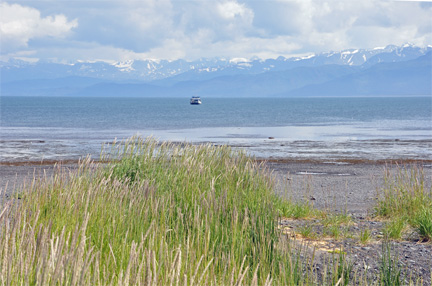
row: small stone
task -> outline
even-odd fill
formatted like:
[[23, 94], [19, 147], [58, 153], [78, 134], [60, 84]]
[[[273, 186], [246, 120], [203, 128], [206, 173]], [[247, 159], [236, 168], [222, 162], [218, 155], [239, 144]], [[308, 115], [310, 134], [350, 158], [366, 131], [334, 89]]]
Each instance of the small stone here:
[[273, 137], [268, 137], [268, 139], [276, 139]]

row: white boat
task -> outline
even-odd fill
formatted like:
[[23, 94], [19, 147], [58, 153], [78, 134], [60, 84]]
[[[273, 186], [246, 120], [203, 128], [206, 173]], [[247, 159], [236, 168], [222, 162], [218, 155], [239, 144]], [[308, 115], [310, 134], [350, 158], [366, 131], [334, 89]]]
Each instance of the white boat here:
[[190, 100], [190, 104], [193, 105], [198, 105], [202, 103], [200, 97], [198, 96], [193, 96]]

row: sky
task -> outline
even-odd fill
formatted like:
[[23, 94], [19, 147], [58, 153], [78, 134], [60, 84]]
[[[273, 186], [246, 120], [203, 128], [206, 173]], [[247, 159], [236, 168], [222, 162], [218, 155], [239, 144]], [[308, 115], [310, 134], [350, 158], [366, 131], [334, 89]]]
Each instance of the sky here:
[[382, 47], [390, 44], [401, 45], [408, 43], [423, 47], [432, 44], [432, 0], [415, 1], [363, 0], [326, 1], [322, 0], [145, 0], [138, 1], [126, 0], [72, 0], [23, 0], [18, 1], [0, 1], [0, 22], [1, 60], [16, 58], [30, 61], [45, 60], [58, 62], [97, 61], [115, 62], [142, 59], [178, 59], [195, 60], [201, 58], [268, 58], [301, 56], [324, 52], [351, 49]]

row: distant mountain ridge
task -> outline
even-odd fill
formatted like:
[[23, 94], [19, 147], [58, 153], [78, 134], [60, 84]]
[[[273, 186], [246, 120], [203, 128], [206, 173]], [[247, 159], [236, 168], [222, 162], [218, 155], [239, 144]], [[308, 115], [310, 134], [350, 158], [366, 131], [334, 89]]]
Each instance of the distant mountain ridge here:
[[300, 58], [288, 58], [280, 57], [276, 59], [259, 60], [233, 59], [203, 59], [192, 62], [181, 60], [172, 61], [162, 60], [133, 61], [109, 64], [104, 62], [64, 64], [44, 62], [31, 63], [15, 60], [0, 62], [1, 72], [1, 95], [78, 96], [189, 96], [194, 93], [203, 96], [315, 96], [384, 95], [431, 95], [431, 62], [430, 58], [432, 47], [421, 48], [410, 45], [405, 45], [365, 50], [347, 50], [339, 52], [332, 52]]
[[113, 63], [99, 62], [78, 62], [70, 64], [43, 62], [30, 63], [19, 60], [11, 60], [7, 62], [0, 62], [2, 74], [1, 82], [6, 82], [29, 79], [44, 79], [74, 76], [98, 78], [106, 80], [127, 81], [144, 81], [149, 82], [179, 76], [178, 82], [194, 78], [205, 79], [224, 75], [245, 74], [256, 74], [271, 71], [278, 71], [307, 66], [317, 66], [330, 64], [360, 66], [365, 64], [372, 65], [381, 62], [393, 62], [404, 61], [417, 58], [432, 50], [432, 46], [423, 48], [410, 45], [398, 46], [390, 45], [384, 48], [366, 49], [352, 49], [339, 52], [329, 52], [303, 57], [269, 59], [263, 60], [231, 59], [202, 59], [190, 62], [183, 60], [139, 60]]
[[305, 86], [298, 89], [290, 90], [289, 96], [308, 96], [312, 95], [327, 96], [365, 96], [384, 95], [388, 96], [427, 95], [432, 96], [432, 51], [425, 55], [413, 60], [402, 62], [392, 63], [384, 62], [374, 65], [367, 69], [341, 77], [333, 79], [324, 83]]

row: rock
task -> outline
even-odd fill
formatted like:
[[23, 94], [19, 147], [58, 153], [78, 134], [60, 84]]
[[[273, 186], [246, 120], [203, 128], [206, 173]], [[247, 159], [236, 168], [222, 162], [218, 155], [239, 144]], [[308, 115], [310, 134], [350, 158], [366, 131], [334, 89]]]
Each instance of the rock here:
[[268, 137], [268, 139], [276, 139], [273, 137]]

